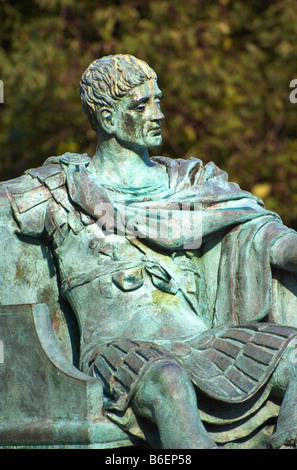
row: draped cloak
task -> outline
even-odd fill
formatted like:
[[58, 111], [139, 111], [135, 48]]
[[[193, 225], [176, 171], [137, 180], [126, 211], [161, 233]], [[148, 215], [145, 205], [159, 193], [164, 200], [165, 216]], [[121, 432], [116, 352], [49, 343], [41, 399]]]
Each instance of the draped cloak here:
[[[168, 188], [148, 187], [143, 190], [136, 188], [113, 188], [108, 191], [99, 185], [91, 165], [76, 167], [70, 165], [67, 174], [68, 191], [71, 199], [96, 219], [101, 219], [100, 203], [104, 203], [113, 209], [109, 229], [112, 231], [120, 217], [120, 226], [125, 234], [136, 236], [145, 244], [169, 252], [197, 248], [196, 252], [200, 255], [201, 269], [204, 273], [203, 284], [205, 288], [205, 295], [201, 294], [205, 301], [200, 304], [207, 324], [212, 327], [226, 323], [239, 324], [261, 320], [271, 313], [272, 303], [272, 278], [270, 260], [270, 249], [279, 238], [294, 231], [284, 226], [279, 216], [271, 211], [265, 210], [263, 202], [257, 197], [242, 189], [235, 183], [228, 182], [228, 175], [211, 162], [203, 166], [202, 161], [196, 158], [174, 160], [163, 157], [154, 157], [152, 162], [166, 169], [164, 180], [168, 178]], [[220, 243], [219, 259], [208, 258], [206, 252], [216, 243]], [[148, 221], [152, 213], [156, 221], [148, 228]], [[174, 227], [183, 227], [175, 237]], [[215, 288], [208, 285], [208, 279], [216, 284]], [[217, 273], [214, 278], [215, 265], [217, 265]]]

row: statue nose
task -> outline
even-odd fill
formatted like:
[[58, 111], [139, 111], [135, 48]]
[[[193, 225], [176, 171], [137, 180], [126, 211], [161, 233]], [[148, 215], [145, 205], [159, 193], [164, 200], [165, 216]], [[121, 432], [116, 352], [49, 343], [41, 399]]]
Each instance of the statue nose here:
[[165, 119], [165, 117], [161, 110], [159, 106], [155, 106], [152, 111], [152, 117], [151, 117], [153, 121], [161, 121]]
[[158, 121], [159, 120], [164, 120], [165, 118], [165, 116], [161, 111], [160, 109], [160, 113]]

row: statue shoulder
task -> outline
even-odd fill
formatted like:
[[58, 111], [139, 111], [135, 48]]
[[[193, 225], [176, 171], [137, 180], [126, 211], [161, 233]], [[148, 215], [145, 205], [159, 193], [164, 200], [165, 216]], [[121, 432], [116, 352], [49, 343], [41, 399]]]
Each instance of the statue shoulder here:
[[18, 225], [20, 233], [33, 236], [41, 235], [45, 229], [50, 236], [53, 233], [57, 226], [61, 226], [67, 222], [72, 221], [71, 225], [75, 225], [72, 219], [76, 222], [74, 229], [77, 230], [78, 223], [74, 217], [68, 215], [73, 213], [73, 204], [69, 198], [66, 181], [68, 168], [73, 165], [88, 165], [91, 159], [85, 154], [74, 154], [69, 152], [61, 156], [54, 156], [47, 159], [42, 166], [27, 170], [21, 177], [0, 183], [0, 207], [1, 205], [1, 193], [6, 201], [6, 207], [8, 198], [13, 216]]
[[60, 164], [70, 166], [68, 165], [81, 166], [86, 166], [90, 163], [91, 159], [88, 155], [87, 153], [81, 154], [66, 152], [66, 153], [59, 157], [59, 160]]
[[91, 159], [87, 154], [76, 154], [68, 152], [60, 156], [53, 156], [48, 158], [43, 165], [37, 168], [26, 170], [23, 176], [0, 183], [0, 192], [5, 193], [9, 198], [13, 200], [20, 212], [25, 212], [46, 201], [55, 196], [55, 192], [60, 188], [60, 195], [63, 190], [66, 191], [66, 177], [68, 166], [73, 165], [88, 165]]
[[0, 190], [9, 202], [12, 214], [18, 225], [19, 232], [28, 235], [38, 235], [43, 232], [46, 209], [49, 201], [52, 199], [52, 189], [62, 186], [65, 182], [64, 172], [59, 164], [53, 164], [28, 170], [21, 176], [17, 178], [0, 183]]

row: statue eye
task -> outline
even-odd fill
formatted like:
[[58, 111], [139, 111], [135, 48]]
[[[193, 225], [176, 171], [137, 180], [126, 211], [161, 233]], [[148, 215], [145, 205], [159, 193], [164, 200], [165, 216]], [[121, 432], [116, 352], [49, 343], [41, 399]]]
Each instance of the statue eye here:
[[140, 112], [145, 110], [145, 105], [143, 104], [141, 104], [135, 108], [137, 111], [141, 111]]

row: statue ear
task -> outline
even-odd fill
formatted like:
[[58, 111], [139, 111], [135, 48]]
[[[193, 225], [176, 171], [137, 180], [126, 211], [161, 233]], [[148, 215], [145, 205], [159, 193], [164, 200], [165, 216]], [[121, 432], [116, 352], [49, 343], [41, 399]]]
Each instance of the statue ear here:
[[101, 108], [99, 112], [99, 120], [102, 128], [109, 134], [114, 134], [115, 132], [114, 117], [113, 110], [108, 108]]

